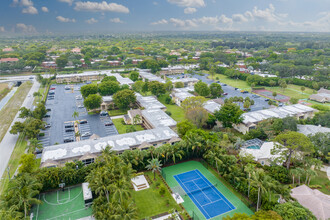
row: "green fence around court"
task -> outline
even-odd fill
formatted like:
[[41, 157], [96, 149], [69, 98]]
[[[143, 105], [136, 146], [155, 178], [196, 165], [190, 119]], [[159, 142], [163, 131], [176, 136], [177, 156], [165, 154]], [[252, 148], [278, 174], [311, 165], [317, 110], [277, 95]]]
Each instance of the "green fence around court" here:
[[[226, 187], [223, 183], [206, 168], [207, 164], [203, 165], [202, 163], [195, 161], [190, 161], [163, 168], [161, 172], [168, 185], [172, 188], [179, 186], [179, 183], [175, 180], [174, 176], [178, 174], [184, 173], [193, 170], [197, 169], [226, 197], [236, 208], [236, 209], [218, 216], [211, 219], [221, 219], [227, 215], [232, 216], [236, 213], [245, 213], [251, 216], [253, 213], [245, 204]], [[192, 200], [188, 196], [184, 196], [184, 201], [183, 205], [189, 214], [192, 218], [197, 220], [201, 219], [205, 219], [204, 215], [202, 214]]]

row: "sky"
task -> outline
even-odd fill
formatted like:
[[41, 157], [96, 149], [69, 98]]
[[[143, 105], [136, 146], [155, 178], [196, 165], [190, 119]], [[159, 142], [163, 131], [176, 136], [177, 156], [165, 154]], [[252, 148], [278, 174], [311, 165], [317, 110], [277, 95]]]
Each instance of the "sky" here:
[[88, 0], [0, 0], [0, 34], [4, 35], [8, 34], [67, 33], [87, 33], [94, 34], [101, 33], [159, 31], [282, 31], [305, 32], [330, 32], [330, 0]]

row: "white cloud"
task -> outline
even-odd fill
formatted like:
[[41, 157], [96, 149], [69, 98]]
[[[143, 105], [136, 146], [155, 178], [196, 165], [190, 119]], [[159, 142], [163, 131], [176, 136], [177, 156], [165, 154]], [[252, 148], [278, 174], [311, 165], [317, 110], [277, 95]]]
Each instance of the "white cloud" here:
[[30, 7], [24, 8], [22, 9], [22, 13], [29, 14], [38, 14], [38, 10], [34, 7], [32, 6], [28, 6]]
[[169, 3], [174, 4], [181, 7], [204, 7], [205, 5], [205, 4], [204, 0], [167, 0]]
[[16, 23], [16, 28], [19, 32], [28, 33], [36, 33], [36, 31], [35, 27], [31, 25], [27, 25], [23, 23], [18, 23], [17, 25]]
[[219, 23], [219, 18], [217, 16], [213, 17], [205, 17], [204, 15], [204, 17], [197, 19], [195, 19], [197, 22], [205, 25], [215, 25]]
[[232, 16], [232, 20], [235, 22], [241, 23], [244, 22], [248, 22], [248, 20], [244, 15], [240, 14], [233, 14]]
[[219, 19], [220, 22], [224, 24], [229, 24], [233, 23], [233, 20], [232, 19], [227, 17], [228, 16], [222, 15], [221, 15]]
[[73, 23], [77, 21], [74, 19], [66, 18], [62, 16], [58, 16], [55, 18], [59, 21], [64, 23], [73, 22]]
[[23, 8], [22, 11], [22, 13], [29, 14], [38, 14], [38, 10], [32, 5], [34, 5], [32, 1], [30, 0], [13, 0], [13, 6], [19, 6]]
[[89, 24], [93, 24], [98, 22], [99, 21], [93, 18], [91, 18], [85, 21], [85, 22]]
[[5, 32], [5, 28], [2, 26], [0, 26], [0, 32]]
[[112, 12], [125, 13], [129, 13], [129, 9], [126, 7], [122, 5], [115, 3], [107, 3], [106, 1], [98, 2], [89, 2], [91, 1], [84, 2], [78, 1], [80, 2], [76, 2], [75, 5], [74, 9], [77, 11], [83, 11], [102, 12]]
[[158, 5], [159, 3], [155, 1], [154, 0], [153, 5]]
[[152, 22], [151, 25], [161, 25], [168, 24], [168, 21], [165, 19], [160, 20], [155, 22]]
[[121, 18], [113, 18], [109, 20], [110, 22], [115, 23], [125, 23], [119, 19]]
[[196, 12], [198, 10], [196, 8], [188, 7], [184, 9], [184, 13], [187, 14], [192, 14]]
[[57, 0], [60, 2], [66, 3], [70, 5], [73, 5], [71, 4], [75, 1], [73, 0]]
[[48, 8], [46, 7], [42, 7], [41, 10], [46, 13], [49, 12]]
[[193, 27], [197, 27], [198, 26], [194, 20], [183, 20], [175, 18], [171, 18], [169, 21], [176, 27], [182, 27], [186, 29]]

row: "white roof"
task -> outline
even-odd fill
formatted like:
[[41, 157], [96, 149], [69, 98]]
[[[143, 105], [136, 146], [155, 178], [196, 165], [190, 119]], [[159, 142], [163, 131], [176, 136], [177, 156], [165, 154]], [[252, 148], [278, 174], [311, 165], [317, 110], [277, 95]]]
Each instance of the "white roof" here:
[[274, 108], [272, 109], [268, 109], [256, 111], [245, 113], [242, 115], [244, 119], [243, 122], [244, 124], [253, 123], [257, 123], [264, 120], [271, 118], [284, 118], [288, 116], [294, 116], [300, 113], [314, 112], [316, 110], [310, 107], [300, 104], [294, 104], [296, 105], [291, 105], [287, 106]]
[[249, 154], [253, 156], [256, 161], [257, 161], [261, 159], [267, 159], [271, 161], [272, 161], [280, 156], [281, 155], [273, 155], [272, 156], [271, 151], [274, 147], [274, 142], [264, 142], [260, 148], [261, 149], [254, 149], [242, 148], [240, 152], [240, 155], [245, 155]]
[[113, 100], [112, 96], [102, 96], [102, 101], [105, 102], [112, 102]]
[[179, 92], [177, 93], [181, 92], [185, 92], [194, 91], [194, 87], [192, 86], [188, 86], [190, 87], [178, 88], [173, 88], [174, 93], [175, 92]]
[[174, 92], [173, 95], [178, 99], [181, 101], [183, 101], [187, 98], [189, 97], [193, 97], [194, 95], [188, 92], [183, 91], [181, 92]]
[[92, 199], [92, 193], [90, 188], [89, 187], [89, 183], [85, 182], [86, 183], [82, 183], [83, 196], [84, 200], [85, 201], [91, 199]]
[[207, 110], [208, 112], [213, 113], [218, 110], [220, 110], [221, 106], [221, 105], [217, 103], [212, 100], [207, 101], [204, 105], [203, 108]]
[[146, 109], [164, 109], [167, 107], [164, 105], [160, 102], [153, 96], [142, 96], [141, 94], [137, 93], [135, 93], [136, 95], [137, 102], [143, 107]]
[[140, 131], [104, 137], [99, 139], [89, 139], [78, 142], [65, 143], [63, 144], [49, 146], [44, 148], [41, 159], [41, 163], [43, 163], [47, 160], [61, 160], [73, 158], [80, 157], [87, 153], [100, 153], [107, 145], [111, 146], [113, 151], [123, 151], [139, 145], [144, 142], [150, 143], [166, 141], [174, 137], [179, 137], [173, 130], [168, 127], [160, 127], [153, 129]]
[[123, 77], [120, 74], [116, 73], [106, 73], [107, 76], [112, 76], [116, 77], [117, 81], [121, 84], [119, 85], [130, 85], [135, 83], [131, 80], [131, 79]]
[[151, 73], [147, 72], [144, 70], [140, 70], [139, 73], [142, 78], [148, 79], [148, 81], [157, 81], [161, 83], [166, 83], [164, 82], [166, 81], [161, 78]]
[[172, 83], [180, 82], [185, 83], [195, 83], [199, 81], [198, 79], [194, 78], [180, 78], [178, 79], [171, 79]]
[[330, 128], [320, 126], [310, 125], [303, 125], [299, 124], [297, 125], [298, 131], [298, 132], [303, 134], [306, 135], [312, 134], [313, 135], [320, 132], [321, 133], [325, 133], [330, 132]]
[[173, 119], [167, 114], [162, 110], [158, 109], [150, 109], [141, 111], [144, 118], [145, 117], [152, 126], [156, 128], [157, 127], [169, 127], [176, 126], [177, 122]]

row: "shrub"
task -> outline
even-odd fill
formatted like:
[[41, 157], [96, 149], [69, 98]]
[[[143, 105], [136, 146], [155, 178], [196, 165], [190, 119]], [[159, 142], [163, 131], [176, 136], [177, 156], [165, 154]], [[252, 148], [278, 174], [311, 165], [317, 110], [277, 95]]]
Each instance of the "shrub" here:
[[165, 111], [166, 114], [170, 116], [173, 114], [169, 111]]

